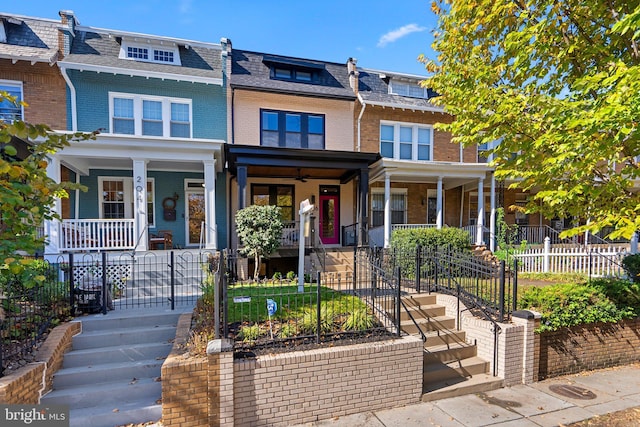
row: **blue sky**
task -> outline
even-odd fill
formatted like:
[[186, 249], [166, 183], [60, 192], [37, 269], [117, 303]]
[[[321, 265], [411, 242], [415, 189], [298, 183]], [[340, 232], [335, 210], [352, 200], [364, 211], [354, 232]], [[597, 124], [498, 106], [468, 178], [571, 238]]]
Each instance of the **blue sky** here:
[[54, 19], [59, 19], [58, 10], [73, 10], [82, 25], [218, 43], [221, 37], [230, 38], [234, 48], [345, 63], [349, 57], [357, 57], [359, 66], [376, 69], [426, 75], [425, 67], [415, 59], [422, 53], [430, 57], [435, 56], [431, 50], [432, 32], [436, 25], [436, 16], [430, 11], [430, 0], [404, 0], [392, 2], [377, 0], [348, 1], [342, 0], [323, 0], [312, 2], [277, 0], [177, 0], [173, 1], [155, 0], [124, 0], [101, 1], [73, 0], [25, 0], [5, 3], [0, 7], [0, 12]]

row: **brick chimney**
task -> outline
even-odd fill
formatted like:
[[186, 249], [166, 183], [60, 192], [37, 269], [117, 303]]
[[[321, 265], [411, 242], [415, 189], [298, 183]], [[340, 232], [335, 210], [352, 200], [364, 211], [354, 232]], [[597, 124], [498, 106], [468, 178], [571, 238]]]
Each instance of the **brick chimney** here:
[[357, 69], [357, 58], [349, 58], [347, 62], [347, 66], [349, 78], [349, 82], [350, 86], [356, 95], [358, 95], [359, 81], [359, 73]]
[[73, 39], [75, 36], [75, 30], [76, 24], [80, 24], [77, 21], [73, 11], [67, 10], [60, 10], [59, 14], [61, 18], [61, 28], [59, 32], [58, 40], [59, 44], [59, 50], [62, 56], [62, 57], [67, 56], [70, 52], [71, 47]]

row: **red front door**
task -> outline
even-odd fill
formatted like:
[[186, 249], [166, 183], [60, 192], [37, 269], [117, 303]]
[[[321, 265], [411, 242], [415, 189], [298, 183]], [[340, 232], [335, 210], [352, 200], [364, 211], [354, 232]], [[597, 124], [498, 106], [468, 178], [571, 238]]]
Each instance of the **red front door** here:
[[322, 244], [340, 244], [339, 204], [339, 196], [331, 194], [320, 194], [319, 199], [320, 203], [319, 212], [320, 216], [319, 221], [320, 237]]

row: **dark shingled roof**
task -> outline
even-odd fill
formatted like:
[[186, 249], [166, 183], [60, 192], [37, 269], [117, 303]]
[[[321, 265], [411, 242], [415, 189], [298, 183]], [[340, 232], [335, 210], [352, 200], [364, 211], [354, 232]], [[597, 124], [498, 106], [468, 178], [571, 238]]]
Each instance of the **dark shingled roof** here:
[[[442, 108], [431, 103], [426, 99], [420, 98], [408, 97], [389, 93], [389, 83], [391, 79], [396, 78], [402, 81], [418, 84], [423, 79], [416, 76], [397, 73], [358, 69], [359, 73], [359, 94], [365, 102], [394, 104], [408, 108], [426, 109], [438, 109]], [[428, 88], [428, 93], [429, 99], [438, 95]]]
[[[346, 63], [342, 64], [306, 59], [282, 56], [232, 49], [232, 58], [231, 87], [273, 92], [296, 94], [310, 96], [355, 100], [355, 94], [350, 87]], [[318, 73], [318, 79], [311, 82], [302, 82], [270, 79], [270, 63], [276, 63], [304, 68]]]
[[[185, 47], [186, 42], [182, 43], [178, 42], [181, 65], [170, 65], [138, 61], [127, 59], [120, 59], [119, 55], [122, 38], [116, 34], [111, 35], [101, 32], [85, 30], [76, 30], [76, 35], [73, 41], [70, 53], [65, 57], [64, 62], [76, 63], [141, 71], [157, 72], [169, 74], [210, 78], [223, 78], [222, 67], [221, 48], [210, 48], [190, 45], [189, 48]], [[148, 36], [152, 41], [154, 36]]]
[[7, 39], [6, 43], [0, 43], [0, 57], [54, 63], [58, 56], [58, 28], [59, 22], [55, 21], [5, 14], [0, 14], [0, 25], [3, 25]]

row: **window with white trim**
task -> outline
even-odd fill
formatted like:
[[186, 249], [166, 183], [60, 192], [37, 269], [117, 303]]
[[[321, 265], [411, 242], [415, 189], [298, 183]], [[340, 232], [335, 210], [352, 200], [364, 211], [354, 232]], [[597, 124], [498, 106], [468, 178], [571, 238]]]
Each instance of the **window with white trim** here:
[[[393, 224], [403, 224], [407, 222], [407, 189], [396, 189], [392, 188], [390, 196], [391, 222]], [[373, 188], [371, 195], [371, 215], [372, 227], [384, 226], [384, 206], [385, 202], [384, 195], [384, 189]]]
[[111, 92], [109, 94], [111, 125], [111, 133], [168, 137], [191, 138], [191, 126], [192, 120], [190, 99], [159, 97]]
[[[105, 219], [118, 219], [133, 218], [134, 206], [134, 200], [133, 179], [130, 177], [98, 177], [99, 191], [100, 218]], [[155, 184], [153, 178], [147, 178], [147, 213], [148, 223], [150, 227], [155, 227]]]
[[159, 63], [173, 65], [181, 65], [178, 45], [169, 45], [155, 46], [152, 44], [144, 44], [136, 43], [124, 40], [120, 49], [119, 58], [145, 62]]
[[417, 83], [400, 82], [391, 80], [389, 84], [389, 94], [395, 94], [407, 97], [419, 98], [428, 99], [428, 89], [421, 86]]
[[432, 159], [433, 142], [433, 129], [431, 126], [415, 124], [395, 122], [386, 122], [382, 121], [380, 125], [380, 152], [383, 157], [405, 160], [417, 160], [428, 161]]
[[6, 123], [11, 123], [17, 120], [23, 120], [23, 109], [20, 103], [23, 99], [22, 88], [22, 82], [6, 80], [0, 80], [0, 92], [5, 92], [10, 96], [15, 98], [15, 103], [7, 99], [0, 100], [0, 119]]

